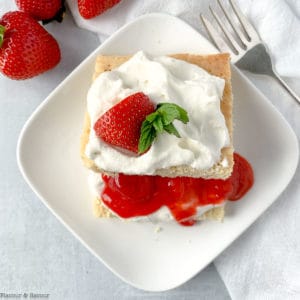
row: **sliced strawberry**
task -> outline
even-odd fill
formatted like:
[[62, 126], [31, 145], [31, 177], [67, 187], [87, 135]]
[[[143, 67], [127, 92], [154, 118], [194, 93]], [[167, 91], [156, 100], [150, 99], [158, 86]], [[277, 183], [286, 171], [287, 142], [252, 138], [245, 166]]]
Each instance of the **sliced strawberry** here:
[[94, 129], [97, 136], [107, 143], [119, 147], [138, 153], [138, 147], [142, 124], [146, 117], [148, 115], [155, 111], [154, 105], [146, 95], [140, 92], [129, 96], [114, 106], [100, 117], [94, 125]]
[[78, 0], [78, 8], [80, 13], [83, 18], [88, 19], [92, 18], [104, 12], [112, 7], [121, 1], [122, 0]]
[[0, 38], [0, 71], [7, 76], [13, 79], [26, 79], [35, 76], [48, 70], [57, 65], [60, 60], [60, 51], [59, 46], [55, 39], [33, 18], [25, 12], [16, 11], [6, 13], [0, 20], [0, 33], [3, 37], [3, 39]]

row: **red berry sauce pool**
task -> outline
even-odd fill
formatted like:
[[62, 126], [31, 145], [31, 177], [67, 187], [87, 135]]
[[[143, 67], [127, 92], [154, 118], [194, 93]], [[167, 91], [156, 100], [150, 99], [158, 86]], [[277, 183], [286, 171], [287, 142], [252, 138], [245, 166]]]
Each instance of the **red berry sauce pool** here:
[[253, 171], [251, 166], [247, 160], [238, 154], [234, 152], [234, 166], [232, 174], [227, 180], [217, 179], [208, 179], [185, 177], [170, 178], [166, 177], [142, 175], [129, 175], [119, 174], [115, 177], [103, 175], [104, 187], [101, 197], [106, 206], [122, 218], [127, 218], [141, 216], [146, 216], [155, 212], [163, 206], [167, 206], [176, 221], [182, 225], [193, 225], [195, 222], [194, 218], [197, 213], [197, 207], [211, 204], [213, 205], [220, 204], [225, 200], [236, 201], [243, 197], [253, 184], [254, 180]]

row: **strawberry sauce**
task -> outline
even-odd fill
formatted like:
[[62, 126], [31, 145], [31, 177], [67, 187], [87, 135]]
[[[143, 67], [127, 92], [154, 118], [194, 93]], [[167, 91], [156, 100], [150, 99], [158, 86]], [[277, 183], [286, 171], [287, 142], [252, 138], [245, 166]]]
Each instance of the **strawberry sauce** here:
[[225, 200], [237, 201], [252, 187], [254, 180], [253, 171], [251, 166], [248, 161], [238, 154], [234, 152], [234, 166], [232, 174], [227, 180], [217, 179], [208, 179], [185, 177], [180, 177], [172, 178], [156, 176], [139, 175], [129, 175], [119, 174], [114, 177], [102, 175], [104, 183], [104, 188], [101, 195], [103, 203], [122, 218], [127, 218], [141, 216], [146, 216], [156, 211], [163, 206], [167, 206], [176, 221], [182, 225], [189, 226], [193, 225], [196, 221], [192, 219], [197, 213], [197, 207], [211, 204], [215, 205], [220, 204]]

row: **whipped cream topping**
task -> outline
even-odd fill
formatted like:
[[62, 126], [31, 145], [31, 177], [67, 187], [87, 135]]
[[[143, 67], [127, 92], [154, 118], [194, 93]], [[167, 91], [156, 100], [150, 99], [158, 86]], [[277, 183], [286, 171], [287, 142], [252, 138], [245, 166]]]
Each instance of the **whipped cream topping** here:
[[90, 132], [89, 141], [86, 148], [86, 155], [95, 162], [98, 167], [107, 171], [130, 174], [152, 174], [158, 169], [181, 165], [187, 165], [199, 169], [206, 169], [211, 167], [220, 160], [221, 149], [230, 144], [230, 140], [224, 117], [220, 109], [220, 104], [225, 83], [223, 79], [213, 76], [198, 66], [166, 56], [153, 57], [140, 51], [130, 59], [114, 70], [102, 73], [93, 83], [88, 93], [87, 100], [87, 108], [91, 121], [92, 128], [99, 117], [113, 106], [128, 96], [137, 92], [144, 92], [156, 104], [163, 102], [175, 103], [182, 107], [188, 112], [189, 122], [185, 124], [175, 120], [174, 124], [180, 134], [181, 139], [166, 133], [160, 134], [147, 152], [139, 156], [132, 156], [124, 153], [112, 147], [97, 137], [93, 129]]

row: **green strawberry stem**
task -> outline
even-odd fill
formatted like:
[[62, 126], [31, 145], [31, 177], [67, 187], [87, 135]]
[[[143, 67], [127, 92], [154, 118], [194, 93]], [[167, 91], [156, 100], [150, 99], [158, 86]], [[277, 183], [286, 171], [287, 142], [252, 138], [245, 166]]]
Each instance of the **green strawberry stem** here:
[[4, 38], [4, 34], [6, 29], [3, 25], [0, 25], [0, 48], [1, 48]]
[[141, 131], [138, 148], [139, 154], [144, 153], [149, 148], [156, 138], [158, 134], [165, 132], [172, 134], [179, 138], [181, 137], [179, 133], [173, 124], [173, 121], [176, 119], [186, 124], [189, 120], [187, 112], [179, 106], [173, 103], [161, 103], [157, 105], [156, 111], [148, 115], [142, 124]]

